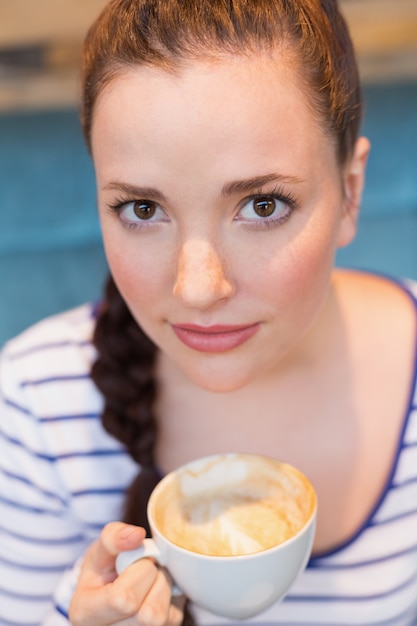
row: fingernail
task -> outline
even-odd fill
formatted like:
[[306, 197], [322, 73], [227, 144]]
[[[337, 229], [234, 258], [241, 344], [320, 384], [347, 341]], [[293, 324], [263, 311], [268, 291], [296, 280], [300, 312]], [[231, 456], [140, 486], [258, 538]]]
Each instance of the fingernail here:
[[138, 539], [142, 534], [142, 532], [140, 528], [135, 526], [131, 526], [129, 525], [120, 531], [119, 535], [119, 539], [126, 540], [137, 537]]

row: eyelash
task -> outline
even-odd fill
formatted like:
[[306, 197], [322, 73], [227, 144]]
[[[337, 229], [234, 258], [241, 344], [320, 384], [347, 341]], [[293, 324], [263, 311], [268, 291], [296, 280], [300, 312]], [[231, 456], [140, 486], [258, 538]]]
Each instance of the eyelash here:
[[[116, 214], [122, 222], [124, 227], [130, 230], [137, 230], [145, 228], [149, 228], [153, 226], [153, 222], [144, 220], [142, 224], [139, 219], [137, 222], [133, 222], [123, 221], [120, 217], [121, 212], [127, 205], [136, 203], [137, 202], [155, 202], [148, 199], [142, 198], [140, 200], [136, 198], [124, 197], [120, 197], [115, 199], [114, 203], [108, 205], [108, 207], [112, 213], [116, 213]], [[157, 202], [154, 203], [159, 206]]]
[[[244, 198], [240, 203], [240, 209], [235, 221], [240, 222], [246, 227], [252, 228], [265, 229], [284, 224], [289, 218], [298, 205], [297, 199], [290, 193], [284, 192], [283, 188], [276, 188], [269, 192], [258, 192]], [[287, 210], [284, 214], [276, 217], [270, 217], [246, 220], [239, 217], [240, 210], [247, 204], [252, 201], [260, 200], [261, 199], [272, 199], [282, 204]], [[120, 217], [121, 212], [127, 205], [141, 201], [127, 197], [118, 197], [114, 203], [108, 205], [109, 209]], [[135, 230], [153, 227], [153, 222], [144, 220], [143, 223], [137, 222], [123, 222], [124, 227], [130, 230]]]
[[242, 200], [240, 204], [242, 209], [248, 202], [264, 199], [272, 199], [282, 204], [287, 210], [283, 215], [279, 215], [276, 217], [271, 217], [247, 220], [237, 217], [235, 221], [240, 221], [244, 223], [244, 225], [254, 228], [265, 229], [284, 224], [290, 217], [293, 212], [298, 206], [298, 201], [292, 193], [285, 192], [281, 187], [278, 187], [269, 192], [258, 192]]

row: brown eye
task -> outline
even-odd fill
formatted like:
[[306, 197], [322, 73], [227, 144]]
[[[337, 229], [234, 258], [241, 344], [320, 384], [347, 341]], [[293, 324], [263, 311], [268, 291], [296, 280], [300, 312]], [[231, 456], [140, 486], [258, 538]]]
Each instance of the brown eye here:
[[147, 220], [151, 218], [155, 215], [157, 208], [157, 204], [152, 201], [145, 200], [139, 201], [134, 202], [133, 207], [133, 211], [136, 216], [137, 217], [142, 220]]
[[269, 217], [275, 212], [276, 208], [276, 201], [272, 198], [264, 197], [266, 198], [258, 198], [253, 200], [253, 208], [256, 214], [261, 217]]

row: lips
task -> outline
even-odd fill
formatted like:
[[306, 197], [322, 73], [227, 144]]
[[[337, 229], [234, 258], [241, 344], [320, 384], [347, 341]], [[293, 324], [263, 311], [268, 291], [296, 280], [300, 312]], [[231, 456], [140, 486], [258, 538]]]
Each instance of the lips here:
[[227, 325], [215, 325], [206, 327], [192, 324], [186, 324], [172, 325], [173, 330], [180, 341], [190, 348], [202, 352], [219, 353], [228, 351], [238, 347], [250, 339], [256, 333], [259, 328], [259, 323], [249, 325], [237, 325], [233, 326]]

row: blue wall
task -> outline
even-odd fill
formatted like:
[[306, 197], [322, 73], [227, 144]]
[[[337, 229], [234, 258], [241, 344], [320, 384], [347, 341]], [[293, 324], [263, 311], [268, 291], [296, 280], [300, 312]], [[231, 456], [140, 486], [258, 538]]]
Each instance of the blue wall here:
[[29, 325], [45, 316], [99, 297], [106, 273], [106, 267], [96, 212], [95, 188], [92, 164], [84, 147], [76, 111], [62, 111], [0, 116], [0, 175], [1, 203], [0, 254], [0, 344]]
[[372, 146], [367, 175], [367, 182], [363, 200], [359, 232], [355, 242], [340, 252], [338, 258], [339, 264], [372, 269], [395, 275], [402, 275], [417, 279], [417, 83], [400, 85], [367, 87], [364, 92], [365, 102], [365, 119], [363, 132], [370, 138]]
[[[0, 344], [42, 317], [99, 297], [106, 273], [106, 264], [102, 248], [95, 204], [95, 190], [92, 166], [83, 144], [76, 111], [65, 111], [7, 115], [0, 116], [0, 173], [1, 209], [0, 246]], [[417, 83], [387, 86], [372, 86], [365, 89], [366, 113], [364, 131], [371, 140], [373, 146], [370, 161], [359, 234], [355, 242], [339, 254], [337, 263], [417, 278]]]

